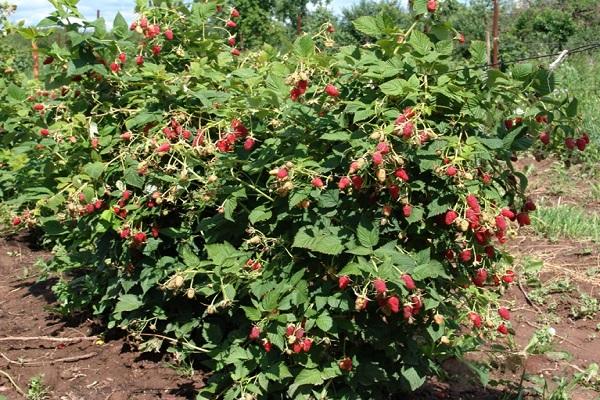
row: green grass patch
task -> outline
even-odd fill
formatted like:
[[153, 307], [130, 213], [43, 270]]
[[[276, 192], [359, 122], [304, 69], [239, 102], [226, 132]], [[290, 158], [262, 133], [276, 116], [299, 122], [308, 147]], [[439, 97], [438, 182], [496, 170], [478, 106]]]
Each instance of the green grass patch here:
[[532, 224], [536, 231], [551, 239], [567, 238], [572, 239], [587, 239], [595, 241], [600, 241], [600, 215], [596, 213], [587, 211], [579, 206], [565, 205], [545, 207], [541, 206], [533, 215]]

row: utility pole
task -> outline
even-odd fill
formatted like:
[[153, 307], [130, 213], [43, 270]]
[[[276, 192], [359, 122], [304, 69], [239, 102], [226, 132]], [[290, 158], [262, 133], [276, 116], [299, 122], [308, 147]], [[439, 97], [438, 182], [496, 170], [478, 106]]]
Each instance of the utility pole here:
[[499, 17], [500, 11], [499, 0], [493, 0], [493, 10], [492, 33], [492, 43], [493, 47], [492, 54], [492, 67], [496, 69], [500, 68], [499, 61]]

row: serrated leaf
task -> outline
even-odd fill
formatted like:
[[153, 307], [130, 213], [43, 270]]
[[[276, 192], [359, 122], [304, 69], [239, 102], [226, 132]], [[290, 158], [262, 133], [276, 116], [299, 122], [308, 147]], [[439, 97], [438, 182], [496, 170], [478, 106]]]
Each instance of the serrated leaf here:
[[294, 52], [301, 58], [311, 58], [315, 53], [315, 44], [310, 35], [304, 35], [296, 40], [294, 44]]
[[317, 327], [323, 331], [328, 332], [332, 329], [333, 325], [333, 320], [329, 314], [327, 313], [323, 313], [316, 319], [316, 323]]
[[268, 220], [272, 217], [272, 211], [268, 209], [264, 205], [256, 208], [249, 214], [249, 219], [250, 223], [255, 224], [258, 222], [260, 222]]
[[379, 226], [374, 224], [366, 219], [363, 219], [357, 228], [357, 237], [359, 241], [364, 247], [371, 248], [377, 245], [379, 241]]
[[137, 309], [141, 307], [143, 303], [137, 295], [129, 294], [121, 295], [116, 305], [114, 311], [115, 314], [125, 312], [132, 311]]
[[242, 306], [241, 308], [243, 309], [246, 316], [249, 320], [254, 321], [259, 321], [263, 318], [262, 317], [261, 311], [253, 307]]
[[90, 163], [85, 165], [83, 168], [84, 175], [85, 174], [96, 180], [97, 179], [101, 176], [104, 170], [105, 166], [105, 164], [101, 162], [93, 162], [95, 163]]
[[420, 376], [416, 370], [412, 367], [409, 368], [403, 367], [401, 371], [401, 375], [408, 383], [410, 387], [411, 391], [414, 391], [420, 387], [425, 383], [426, 377], [424, 376]]
[[294, 239], [292, 247], [296, 247], [308, 249], [317, 252], [330, 255], [336, 255], [341, 254], [344, 249], [341, 240], [337, 237], [325, 232], [315, 231], [317, 232], [310, 231], [305, 227], [299, 230]]
[[383, 35], [383, 26], [382, 22], [377, 17], [371, 16], [363, 16], [352, 22], [356, 30], [369, 36], [377, 37]]

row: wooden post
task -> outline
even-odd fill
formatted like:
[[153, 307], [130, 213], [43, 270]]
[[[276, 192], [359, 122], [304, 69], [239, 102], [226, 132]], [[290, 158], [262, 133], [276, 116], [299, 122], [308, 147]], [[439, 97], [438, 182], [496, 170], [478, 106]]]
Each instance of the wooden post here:
[[486, 30], [485, 34], [486, 42], [486, 63], [490, 64], [490, 66], [492, 62], [491, 57], [491, 37], [489, 29], [489, 26]]
[[96, 18], [99, 19], [100, 19], [100, 11], [101, 10], [97, 9], [97, 14]]
[[299, 13], [297, 16], [297, 22], [296, 26], [297, 30], [297, 34], [299, 37], [302, 33], [302, 27], [303, 21], [302, 13]]
[[33, 39], [32, 44], [32, 50], [33, 70], [33, 75], [34, 79], [38, 80], [39, 78], [39, 55], [37, 43]]
[[493, 0], [493, 11], [492, 34], [493, 49], [492, 52], [492, 67], [497, 69], [500, 67], [499, 62], [499, 17], [500, 11], [499, 0]]

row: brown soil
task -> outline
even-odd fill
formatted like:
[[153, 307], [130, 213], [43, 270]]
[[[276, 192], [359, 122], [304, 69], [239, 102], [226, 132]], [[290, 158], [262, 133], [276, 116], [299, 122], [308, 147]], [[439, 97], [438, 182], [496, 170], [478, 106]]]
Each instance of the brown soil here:
[[[48, 399], [72, 400], [179, 399], [194, 398], [194, 392], [201, 386], [202, 376], [198, 371], [191, 379], [184, 377], [168, 366], [164, 361], [146, 358], [135, 352], [130, 352], [125, 337], [100, 344], [93, 340], [86, 340], [69, 343], [60, 343], [44, 340], [21, 341], [0, 341], [0, 370], [8, 374], [25, 393], [31, 378], [40, 376], [49, 393]], [[96, 334], [99, 328], [94, 322], [83, 318], [79, 320], [64, 320], [52, 313], [50, 307], [55, 299], [49, 289], [51, 282], [36, 283], [36, 278], [27, 275], [36, 273], [33, 263], [40, 257], [48, 257], [47, 253], [31, 250], [25, 242], [16, 241], [0, 241], [0, 337], [32, 337], [45, 336], [65, 338], [85, 337]], [[0, 395], [12, 400], [22, 398], [4, 374], [0, 373]], [[67, 358], [83, 358], [75, 361], [52, 361]]]
[[[558, 282], [571, 282], [570, 290], [545, 295], [543, 304], [529, 302], [536, 288], [528, 287], [524, 277], [508, 291], [505, 299], [512, 311], [515, 333], [514, 340], [518, 349], [524, 348], [536, 330], [549, 326], [555, 329], [557, 335], [551, 353], [531, 355], [526, 359], [515, 356], [498, 360], [498, 369], [491, 374], [497, 388], [483, 388], [471, 371], [459, 362], [449, 362], [444, 366], [449, 378], [444, 382], [434, 379], [412, 396], [402, 399], [470, 399], [484, 400], [517, 398], [510, 389], [519, 385], [524, 367], [527, 374], [545, 379], [551, 388], [557, 387], [552, 378], [571, 379], [576, 372], [586, 369], [592, 362], [600, 362], [600, 337], [598, 313], [577, 320], [573, 317], [571, 309], [577, 307], [582, 293], [598, 299], [600, 295], [600, 244], [567, 240], [553, 241], [537, 238], [530, 233], [511, 242], [510, 250], [522, 264], [520, 271], [530, 259], [542, 260], [544, 264], [540, 274], [543, 287]], [[26, 391], [31, 378], [41, 375], [50, 393], [48, 398], [64, 400], [171, 399], [194, 398], [194, 393], [202, 384], [202, 373], [197, 371], [193, 377], [187, 378], [168, 366], [164, 359], [150, 359], [130, 350], [126, 338], [115, 338], [102, 345], [90, 340], [62, 344], [41, 340], [0, 342], [0, 370], [11, 376], [19, 387]], [[34, 262], [41, 257], [49, 257], [47, 253], [31, 250], [24, 241], [0, 241], [0, 338], [10, 336], [48, 336], [66, 338], [89, 336], [102, 331], [100, 326], [87, 319], [65, 320], [53, 314], [50, 308], [54, 299], [49, 289], [51, 282], [36, 283]], [[543, 164], [533, 164], [535, 169], [530, 178], [534, 196], [552, 202], [561, 197], [563, 201], [578, 202], [589, 193], [589, 182], [582, 181], [569, 186], [569, 191], [557, 191], [547, 179], [551, 164], [547, 162]], [[592, 388], [580, 386], [570, 393], [572, 400], [599, 400], [600, 393]], [[20, 399], [15, 388], [0, 371], [0, 399]], [[534, 384], [528, 378], [522, 383], [529, 393], [524, 399], [542, 398], [534, 395]], [[484, 360], [485, 356], [481, 353], [472, 355], [474, 360]], [[82, 358], [75, 361], [51, 361], [65, 358]], [[20, 365], [24, 362], [33, 362], [37, 365]], [[600, 390], [600, 383], [596, 381], [595, 389]]]

